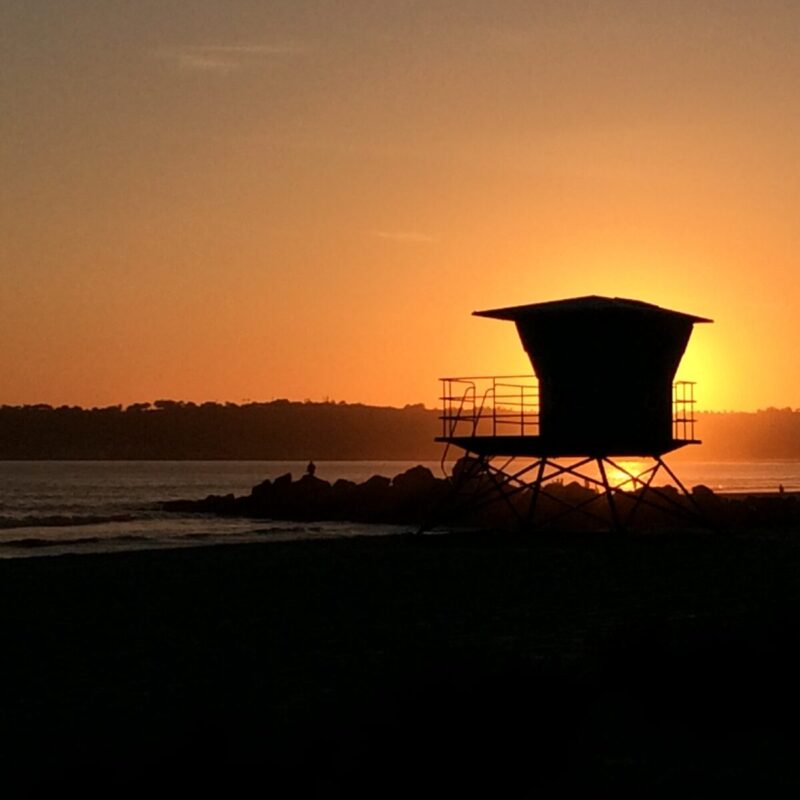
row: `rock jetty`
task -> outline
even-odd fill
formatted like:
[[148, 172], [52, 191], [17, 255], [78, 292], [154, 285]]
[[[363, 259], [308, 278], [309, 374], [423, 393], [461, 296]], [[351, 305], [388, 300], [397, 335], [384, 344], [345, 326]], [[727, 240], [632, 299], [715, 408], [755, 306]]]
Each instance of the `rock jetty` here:
[[[531, 499], [529, 488], [498, 488], [485, 476], [462, 481], [436, 478], [430, 470], [420, 464], [392, 478], [376, 475], [361, 483], [340, 479], [332, 483], [307, 473], [295, 481], [290, 473], [254, 485], [249, 495], [210, 495], [202, 499], [171, 500], [162, 504], [166, 511], [182, 513], [202, 513], [220, 516], [299, 521], [342, 521], [425, 525], [458, 523], [499, 528], [519, 528], [526, 518]], [[731, 496], [719, 495], [704, 485], [697, 485], [688, 499], [671, 486], [658, 487], [657, 494], [649, 492], [641, 503], [638, 492], [618, 492], [614, 495], [617, 514], [627, 528], [635, 527], [700, 527], [721, 529], [790, 528], [800, 527], [800, 498], [794, 493]], [[592, 489], [576, 482], [548, 484], [537, 505], [537, 524], [546, 523], [548, 528], [566, 530], [606, 530], [613, 524], [606, 499]], [[454, 466], [455, 477], [470, 464], [464, 458]]]
[[420, 523], [439, 506], [445, 502], [450, 491], [448, 480], [436, 478], [427, 467], [416, 466], [392, 478], [376, 475], [361, 483], [340, 479], [330, 483], [307, 473], [295, 481], [289, 472], [273, 480], [265, 480], [253, 487], [249, 495], [211, 495], [201, 500], [178, 500], [162, 504], [167, 511], [208, 513], [216, 515], [305, 521], [318, 520], [334, 520], [381, 523]]

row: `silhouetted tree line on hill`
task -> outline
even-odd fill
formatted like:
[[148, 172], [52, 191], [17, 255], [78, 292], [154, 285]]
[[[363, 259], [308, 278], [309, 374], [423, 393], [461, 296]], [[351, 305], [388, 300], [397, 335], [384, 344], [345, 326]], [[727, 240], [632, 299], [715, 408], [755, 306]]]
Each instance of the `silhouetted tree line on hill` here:
[[291, 402], [287, 400], [241, 404], [195, 403], [164, 400], [156, 402], [88, 409], [64, 406], [55, 408], [46, 405], [0, 406], [0, 459], [216, 459], [247, 460], [340, 459], [347, 460], [370, 459], [437, 459], [441, 449], [432, 440], [436, 434], [438, 413], [418, 405], [396, 408], [327, 402]]
[[[398, 408], [327, 402], [298, 402], [282, 400], [261, 403], [227, 404], [158, 400], [153, 403], [85, 409], [79, 407], [39, 405], [0, 406], [0, 459], [107, 459], [356, 460], [360, 459], [439, 460], [442, 447], [432, 440], [440, 431], [438, 412], [419, 404]], [[753, 413], [699, 413], [696, 432], [705, 444], [678, 451], [678, 457], [714, 459], [800, 459], [800, 410], [771, 408]]]
[[704, 443], [701, 447], [688, 447], [679, 452], [687, 458], [700, 458], [708, 460], [763, 460], [800, 459], [800, 409], [770, 407], [756, 412], [707, 412], [698, 414], [696, 434]]

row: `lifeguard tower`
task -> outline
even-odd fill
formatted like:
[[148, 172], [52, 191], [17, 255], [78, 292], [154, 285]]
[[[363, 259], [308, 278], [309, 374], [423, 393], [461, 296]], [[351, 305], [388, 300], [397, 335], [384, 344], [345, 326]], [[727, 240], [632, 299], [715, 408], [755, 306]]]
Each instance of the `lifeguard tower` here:
[[[591, 296], [475, 312], [476, 316], [513, 321], [533, 368], [534, 376], [442, 378], [442, 434], [436, 439], [449, 447], [458, 447], [469, 457], [461, 461], [453, 482], [479, 487], [470, 500], [473, 507], [502, 498], [525, 526], [537, 526], [537, 504], [545, 497], [564, 507], [559, 516], [577, 511], [598, 517], [593, 502], [605, 496], [610, 523], [618, 529], [629, 525], [641, 504], [688, 514], [695, 500], [664, 461], [663, 455], [687, 445], [701, 443], [695, 438], [694, 383], [673, 380], [695, 324], [712, 320], [629, 299]], [[576, 504], [549, 490], [553, 481], [572, 476], [592, 492]], [[655, 488], [653, 480], [662, 470], [672, 479], [680, 495]], [[625, 459], [646, 463], [644, 470], [630, 471]], [[522, 494], [528, 507], [522, 514], [518, 497], [512, 504], [511, 497]]]

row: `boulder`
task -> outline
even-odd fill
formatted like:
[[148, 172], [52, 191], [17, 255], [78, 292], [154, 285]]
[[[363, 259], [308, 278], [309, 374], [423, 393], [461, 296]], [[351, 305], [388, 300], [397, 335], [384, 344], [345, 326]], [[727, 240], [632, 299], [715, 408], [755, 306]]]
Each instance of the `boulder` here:
[[265, 480], [253, 487], [251, 490], [250, 496], [255, 499], [262, 499], [267, 497], [270, 495], [273, 485], [269, 479], [265, 479]]
[[398, 492], [403, 495], [426, 494], [434, 489], [438, 482], [429, 468], [418, 465], [394, 477], [391, 482], [392, 487]]

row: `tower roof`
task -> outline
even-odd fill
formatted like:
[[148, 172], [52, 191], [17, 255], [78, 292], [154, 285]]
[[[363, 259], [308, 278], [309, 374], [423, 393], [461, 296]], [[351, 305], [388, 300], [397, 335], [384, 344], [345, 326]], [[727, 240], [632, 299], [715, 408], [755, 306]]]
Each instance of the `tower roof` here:
[[625, 298], [611, 298], [594, 295], [582, 297], [472, 312], [477, 316], [514, 321], [544, 316], [601, 312], [635, 312], [648, 316], [682, 318], [693, 323], [713, 322], [709, 319], [668, 309], [649, 303]]

